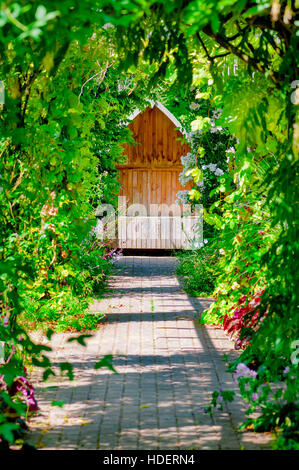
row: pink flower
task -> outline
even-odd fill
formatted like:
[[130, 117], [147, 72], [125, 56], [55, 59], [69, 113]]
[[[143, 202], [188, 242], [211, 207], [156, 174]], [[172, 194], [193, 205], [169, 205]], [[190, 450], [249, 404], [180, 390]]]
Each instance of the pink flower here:
[[237, 366], [237, 368], [235, 374], [235, 379], [241, 378], [244, 377], [249, 377], [256, 378], [257, 374], [257, 372], [251, 369], [243, 363], [239, 363]]
[[34, 396], [34, 388], [29, 382], [27, 378], [23, 376], [20, 376], [16, 378], [14, 382], [10, 388], [10, 392], [11, 396], [13, 396], [18, 393], [21, 393], [28, 408], [29, 412], [37, 411], [38, 410], [38, 406], [36, 400]]
[[0, 375], [0, 390], [5, 390], [7, 389], [7, 385], [4, 378], [4, 375]]

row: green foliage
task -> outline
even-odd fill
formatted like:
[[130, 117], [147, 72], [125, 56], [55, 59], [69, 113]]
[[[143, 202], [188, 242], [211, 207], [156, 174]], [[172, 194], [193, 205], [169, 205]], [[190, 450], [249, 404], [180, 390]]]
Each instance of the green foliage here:
[[[148, 99], [157, 96], [150, 91], [155, 87], [164, 94], [165, 86], [160, 83], [172, 84], [170, 99], [188, 128], [193, 121], [193, 166], [188, 167], [186, 178], [195, 177], [190, 200], [204, 203], [205, 229], [209, 239], [219, 234], [212, 256], [221, 255], [217, 267], [216, 302], [205, 317], [210, 321], [221, 322], [243, 295], [250, 297], [264, 288], [259, 315], [267, 314], [240, 359], [259, 369], [257, 376], [249, 379], [258, 388], [266, 381], [276, 386], [281, 380], [286, 386], [281, 407], [266, 394], [261, 394], [258, 428], [278, 426], [278, 448], [296, 448], [298, 440], [298, 416], [294, 384], [298, 385], [298, 365], [293, 364], [290, 379], [282, 373], [282, 364], [290, 363], [291, 346], [299, 337], [298, 312], [298, 276], [295, 261], [298, 257], [296, 209], [298, 202], [298, 104], [294, 87], [297, 78], [299, 37], [293, 4], [289, 2], [244, 1], [230, 0], [224, 2], [196, 0], [170, 2], [165, 0], [129, 2], [125, 0], [72, 2], [52, 0], [45, 6], [23, 0], [16, 2], [9, 0], [0, 5], [0, 39], [1, 51], [0, 76], [5, 88], [5, 104], [1, 105], [0, 122], [0, 276], [1, 308], [0, 339], [6, 344], [6, 363], [1, 367], [0, 434], [2, 439], [13, 442], [17, 428], [13, 416], [27, 416], [28, 405], [10, 387], [20, 385], [17, 377], [23, 377], [29, 400], [31, 392], [24, 377], [24, 359], [45, 368], [44, 378], [53, 373], [45, 347], [33, 344], [19, 321], [27, 315], [34, 321], [46, 320], [53, 328], [91, 329], [97, 320], [82, 309], [96, 288], [101, 290], [108, 269], [105, 262], [97, 263], [100, 247], [93, 253], [90, 245], [84, 246], [96, 222], [95, 209], [102, 201], [115, 204], [118, 191], [116, 164], [123, 160], [121, 143], [131, 139], [125, 126], [126, 118], [135, 107], [144, 108]], [[199, 252], [192, 260], [208, 281], [209, 277], [205, 259]], [[202, 110], [191, 117], [186, 105], [190, 97]], [[221, 118], [211, 124], [210, 110], [223, 109]], [[61, 372], [73, 378], [70, 365], [61, 364]], [[236, 148], [227, 162], [225, 153], [232, 145]], [[247, 392], [240, 381], [241, 394], [247, 399]], [[111, 360], [99, 363], [111, 368]], [[213, 127], [222, 128], [211, 133]]]
[[[298, 399], [298, 387], [293, 395], [293, 385], [282, 374], [281, 366], [287, 362], [291, 368], [291, 345], [299, 338], [298, 303], [298, 274], [294, 260], [298, 258], [296, 207], [298, 203], [298, 100], [294, 91], [298, 67], [298, 24], [293, 6], [288, 2], [231, 2], [160, 2], [159, 7], [150, 2], [144, 13], [144, 26], [130, 24], [128, 37], [132, 38], [135, 32], [140, 40], [136, 43], [126, 44], [136, 63], [143, 54], [162, 66], [166, 77], [175, 74], [183, 90], [189, 87], [190, 75], [184, 72], [184, 60], [177, 64], [174, 57], [177, 46], [193, 68], [193, 84], [198, 88], [197, 103], [201, 106], [203, 100], [211, 100], [214, 107], [224, 110], [216, 125], [228, 130], [237, 143], [229, 156], [228, 169], [221, 168], [224, 174], [220, 175], [218, 187], [207, 193], [204, 215], [206, 224], [212, 226], [208, 234], [218, 233], [218, 249], [221, 256], [217, 268], [219, 275], [214, 293], [217, 300], [205, 315], [206, 322], [221, 323], [224, 316], [235, 310], [241, 297], [251, 298], [264, 288], [258, 314], [264, 319], [254, 333], [240, 360], [255, 367], [264, 367], [268, 372], [267, 380], [273, 388], [282, 380], [286, 388], [283, 406], [277, 406], [277, 398], [272, 402], [267, 395], [261, 395], [259, 425], [264, 424], [264, 429], [275, 429], [278, 434], [277, 447], [294, 448], [298, 445], [298, 435], [292, 431], [298, 427], [298, 414], [293, 405]], [[193, 131], [199, 132], [198, 155], [202, 155], [203, 141], [212, 147], [205, 164], [210, 164], [217, 153], [209, 132], [209, 118], [202, 108], [193, 124]], [[199, 202], [203, 192], [198, 186], [202, 181], [201, 169], [196, 160], [188, 169], [188, 176], [195, 176], [194, 186], [188, 200]], [[172, 21], [175, 25], [174, 31], [179, 31], [176, 44], [173, 36], [162, 42]], [[260, 372], [255, 379], [257, 386], [262, 386], [266, 376]], [[112, 1], [111, 9], [116, 17], [121, 16], [120, 10]], [[298, 384], [298, 365], [293, 370], [293, 383]], [[240, 383], [241, 394], [247, 399], [245, 390]], [[132, 5], [125, 13], [132, 14], [135, 9]], [[155, 34], [147, 35], [150, 28], [155, 30]], [[120, 38], [123, 31], [119, 28]]]
[[77, 268], [76, 276], [74, 276], [75, 271], [60, 269], [57, 271], [64, 276], [62, 281], [55, 285], [53, 282], [51, 286], [44, 294], [40, 287], [40, 279], [33, 285], [33, 289], [29, 289], [24, 296], [24, 310], [18, 319], [18, 323], [23, 325], [31, 329], [36, 329], [43, 328], [44, 331], [50, 327], [55, 330], [60, 331], [75, 330], [79, 331], [83, 330], [96, 329], [99, 323], [104, 316], [100, 313], [96, 314], [89, 312], [89, 304], [94, 296], [101, 296], [105, 287], [105, 281], [111, 270], [112, 266], [109, 248], [95, 238], [92, 243], [91, 241], [81, 244], [81, 250], [76, 258]]
[[217, 271], [217, 265], [218, 257], [213, 250], [203, 243], [204, 246], [201, 249], [178, 253], [179, 261], [177, 268], [177, 274], [183, 278], [184, 286], [187, 292], [192, 296], [201, 296], [203, 297], [212, 295], [215, 286]]
[[[10, 397], [8, 388], [17, 381], [19, 376], [25, 377], [24, 363], [32, 363], [45, 369], [44, 379], [53, 374], [50, 361], [39, 347], [30, 341], [26, 332], [27, 328], [50, 327], [55, 331], [95, 329], [102, 317], [101, 313], [93, 315], [86, 309], [92, 296], [101, 294], [111, 266], [110, 247], [98, 245], [89, 236], [96, 223], [95, 208], [103, 202], [115, 202], [119, 187], [115, 165], [123, 159], [122, 143], [130, 138], [125, 123], [127, 116], [137, 104], [145, 105], [146, 99], [140, 97], [146, 84], [146, 74], [136, 73], [126, 77], [121, 74], [111, 34], [101, 27], [104, 23], [104, 16], [100, 14], [91, 26], [91, 16], [100, 6], [93, 2], [49, 2], [46, 7], [31, 2], [7, 3], [1, 5], [0, 33], [1, 55], [0, 76], [5, 88], [5, 103], [0, 105], [0, 216], [1, 220], [0, 237], [0, 287], [1, 295], [0, 340], [5, 342], [6, 362], [1, 368], [1, 390], [0, 411], [2, 433], [0, 439], [12, 441], [12, 432], [17, 424], [11, 425], [12, 416], [27, 416], [26, 407], [18, 395]], [[61, 370], [72, 379], [72, 370], [64, 363]], [[145, 83], [138, 87], [138, 80], [145, 76]], [[129, 86], [119, 87], [127, 78]]]

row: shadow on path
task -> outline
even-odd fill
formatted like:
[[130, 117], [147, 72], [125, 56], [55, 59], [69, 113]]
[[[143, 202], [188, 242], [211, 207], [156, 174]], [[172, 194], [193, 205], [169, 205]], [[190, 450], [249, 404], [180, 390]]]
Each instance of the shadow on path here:
[[[175, 259], [170, 257], [127, 257], [120, 258], [110, 282], [110, 291], [105, 298], [93, 305], [93, 310], [107, 313], [106, 321], [88, 342], [88, 346], [84, 349], [75, 342], [67, 343], [68, 334], [57, 334], [53, 336], [51, 356], [54, 362], [69, 361], [74, 365], [75, 381], [71, 382], [57, 377], [49, 383], [38, 382], [37, 391], [41, 411], [31, 422], [31, 430], [27, 440], [42, 449], [164, 449], [245, 449], [261, 448], [269, 442], [269, 436], [265, 434], [240, 433], [235, 430], [244, 418], [244, 406], [239, 399], [211, 417], [204, 413], [204, 408], [209, 404], [212, 392], [218, 388], [234, 389], [233, 377], [225, 371], [226, 367], [223, 361], [224, 352], [233, 359], [237, 354], [221, 329], [199, 325], [195, 320], [211, 301], [204, 299], [191, 299], [183, 290], [174, 274]], [[93, 365], [106, 354], [113, 354], [117, 375], [106, 368], [95, 370]], [[65, 403], [63, 407], [51, 406], [52, 401], [61, 401]]]

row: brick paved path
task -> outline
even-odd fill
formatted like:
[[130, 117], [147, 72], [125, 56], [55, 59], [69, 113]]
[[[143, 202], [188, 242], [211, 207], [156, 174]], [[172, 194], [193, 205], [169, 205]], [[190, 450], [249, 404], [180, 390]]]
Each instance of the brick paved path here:
[[[110, 291], [106, 298], [93, 305], [93, 310], [107, 313], [107, 320], [89, 340], [87, 349], [79, 346], [77, 342], [65, 343], [69, 335], [56, 333], [51, 342], [54, 349], [51, 355], [57, 361], [70, 361], [74, 364], [76, 378], [74, 382], [63, 379], [38, 384], [37, 392], [41, 413], [32, 420], [28, 441], [46, 449], [185, 449], [245, 449], [262, 448], [270, 441], [267, 434], [237, 433], [236, 428], [243, 418], [242, 404], [237, 400], [222, 412], [218, 412], [212, 417], [203, 413], [203, 408], [209, 404], [211, 392], [219, 387], [234, 389], [232, 376], [226, 372], [222, 354], [235, 355], [232, 345], [220, 329], [197, 325], [192, 320], [209, 305], [207, 300], [189, 298], [183, 290], [174, 274], [175, 259], [170, 257], [141, 257], [123, 257], [116, 263], [120, 271], [110, 280]], [[114, 364], [119, 374], [114, 374], [106, 368], [94, 370], [94, 363], [104, 355], [113, 353]], [[51, 406], [53, 400], [66, 402], [63, 407]]]

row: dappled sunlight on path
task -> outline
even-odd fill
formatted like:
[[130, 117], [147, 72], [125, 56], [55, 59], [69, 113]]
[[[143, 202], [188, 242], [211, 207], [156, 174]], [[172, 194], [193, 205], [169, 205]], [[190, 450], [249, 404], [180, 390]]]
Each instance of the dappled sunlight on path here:
[[[40, 412], [31, 422], [31, 431], [28, 435], [28, 441], [46, 449], [218, 449], [263, 448], [269, 441], [269, 434], [237, 433], [236, 428], [243, 421], [244, 407], [238, 399], [220, 412], [216, 412], [212, 418], [203, 412], [203, 408], [209, 404], [211, 392], [218, 388], [235, 389], [231, 374], [226, 373], [223, 358], [224, 352], [230, 357], [236, 356], [233, 346], [220, 329], [198, 325], [194, 320], [210, 303], [205, 299], [191, 299], [182, 289], [174, 273], [175, 257], [131, 257], [121, 257], [117, 263], [117, 272], [110, 282], [109, 291], [104, 299], [93, 304], [92, 310], [107, 313], [107, 320], [88, 341], [86, 349], [75, 342], [67, 343], [68, 334], [55, 334], [51, 342], [53, 349], [51, 355], [57, 362], [69, 360], [74, 365], [75, 379], [72, 383], [64, 378], [38, 384], [37, 389]], [[106, 354], [113, 354], [117, 375], [107, 369], [94, 370], [95, 363]], [[65, 401], [64, 407], [51, 406], [52, 401]]]

